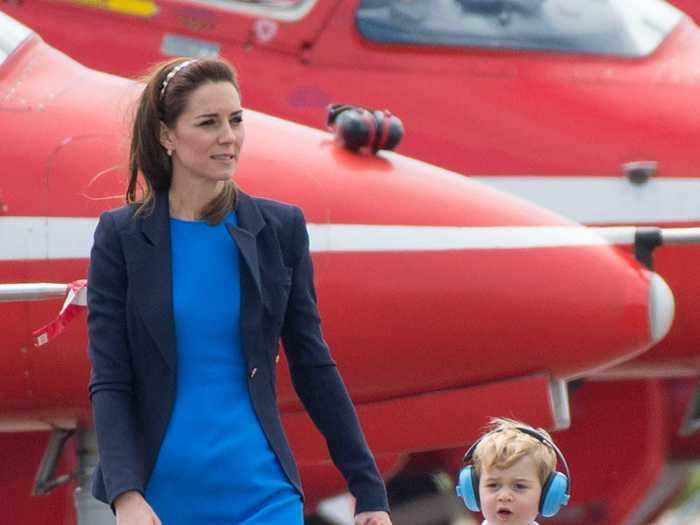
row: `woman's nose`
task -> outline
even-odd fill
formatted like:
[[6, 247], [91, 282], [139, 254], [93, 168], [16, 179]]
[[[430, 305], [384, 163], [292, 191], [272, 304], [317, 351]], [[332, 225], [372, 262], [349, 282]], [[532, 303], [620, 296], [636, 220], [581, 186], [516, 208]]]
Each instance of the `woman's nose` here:
[[222, 132], [219, 137], [219, 144], [225, 144], [233, 142], [236, 140], [236, 136], [235, 131], [229, 123], [227, 122], [222, 130]]

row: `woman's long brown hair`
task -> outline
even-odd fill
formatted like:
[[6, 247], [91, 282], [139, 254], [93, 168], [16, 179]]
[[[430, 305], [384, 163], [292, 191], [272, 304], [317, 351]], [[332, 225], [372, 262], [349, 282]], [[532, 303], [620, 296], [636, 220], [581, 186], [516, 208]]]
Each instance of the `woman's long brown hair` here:
[[[202, 84], [209, 82], [230, 82], [241, 95], [235, 71], [231, 65], [220, 59], [198, 59], [180, 70], [168, 81], [166, 90], [161, 98], [163, 83], [169, 72], [190, 58], [178, 58], [155, 65], [143, 81], [147, 84], [138, 101], [133, 123], [129, 159], [129, 179], [126, 195], [126, 203], [138, 205], [135, 214], [150, 213], [155, 203], [155, 192], [170, 187], [172, 176], [172, 160], [160, 142], [161, 122], [172, 129], [185, 108], [189, 95]], [[216, 224], [222, 221], [231, 210], [235, 209], [237, 190], [233, 180], [226, 180], [222, 191], [200, 211], [200, 216], [210, 224]]]

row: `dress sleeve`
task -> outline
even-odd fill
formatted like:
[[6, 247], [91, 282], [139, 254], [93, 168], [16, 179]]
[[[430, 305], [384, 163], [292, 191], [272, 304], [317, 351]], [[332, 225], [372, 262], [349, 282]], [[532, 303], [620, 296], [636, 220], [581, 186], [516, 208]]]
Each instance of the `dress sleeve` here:
[[92, 404], [100, 464], [108, 500], [110, 504], [121, 494], [130, 490], [136, 490], [143, 493], [143, 455], [138, 436], [133, 405], [133, 376], [126, 325], [125, 304], [127, 285], [127, 273], [120, 239], [115, 229], [113, 216], [105, 212], [100, 218], [96, 229], [89, 263], [87, 301], [88, 309], [88, 354], [92, 366], [89, 387], [89, 393]]
[[300, 209], [295, 208], [294, 235], [295, 263], [293, 269], [292, 284], [282, 334], [283, 345], [289, 362], [292, 380], [296, 391], [310, 416], [325, 438], [333, 462], [346, 479], [350, 491], [356, 499], [356, 513], [368, 511], [389, 511], [385, 486], [372, 455], [368, 447], [353, 405], [322, 335], [313, 279], [313, 270], [309, 247], [309, 239], [303, 214]]

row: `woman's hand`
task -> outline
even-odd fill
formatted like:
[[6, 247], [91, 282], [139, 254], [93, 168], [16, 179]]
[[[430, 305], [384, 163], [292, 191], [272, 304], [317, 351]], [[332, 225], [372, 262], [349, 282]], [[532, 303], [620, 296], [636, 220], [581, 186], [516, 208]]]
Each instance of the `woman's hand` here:
[[160, 520], [153, 510], [140, 493], [135, 491], [129, 491], [119, 496], [115, 501], [114, 505], [116, 513], [116, 525], [162, 525]]
[[374, 511], [372, 512], [364, 512], [360, 513], [355, 516], [355, 525], [392, 525], [388, 512], [378, 511]]

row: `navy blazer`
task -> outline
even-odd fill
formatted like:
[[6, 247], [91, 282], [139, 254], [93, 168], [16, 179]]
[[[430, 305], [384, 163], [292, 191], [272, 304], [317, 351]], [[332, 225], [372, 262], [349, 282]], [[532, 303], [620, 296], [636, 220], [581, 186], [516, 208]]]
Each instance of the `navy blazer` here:
[[[155, 205], [151, 214], [134, 216], [134, 204], [103, 213], [96, 228], [89, 266], [87, 302], [88, 306], [89, 355], [92, 365], [89, 389], [93, 410], [100, 458], [93, 477], [93, 496], [111, 505], [119, 495], [132, 489], [143, 493], [153, 468], [171, 416], [176, 390], [176, 348], [173, 310], [168, 191], [158, 191], [155, 196]], [[242, 346], [249, 370], [248, 389], [259, 422], [288, 479], [302, 494], [300, 478], [280, 421], [275, 389], [276, 359], [280, 335], [289, 364], [294, 387], [310, 416], [325, 437], [334, 463], [345, 477], [357, 503], [356, 512], [388, 509], [386, 490], [360, 428], [357, 416], [321, 332], [306, 225], [300, 208], [270, 200], [254, 198], [240, 191], [237, 208], [238, 226], [226, 225], [238, 246], [241, 259], [241, 318]]]

